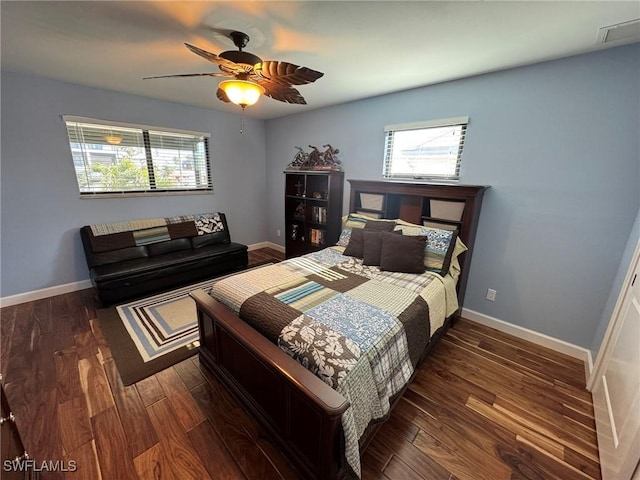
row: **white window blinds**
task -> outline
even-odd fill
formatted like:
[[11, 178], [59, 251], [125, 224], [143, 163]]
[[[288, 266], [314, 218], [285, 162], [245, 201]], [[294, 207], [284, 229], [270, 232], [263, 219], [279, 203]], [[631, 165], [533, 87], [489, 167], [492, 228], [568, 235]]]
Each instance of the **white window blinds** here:
[[460, 175], [460, 166], [468, 121], [468, 117], [457, 117], [447, 119], [396, 125], [385, 126], [385, 154], [383, 170], [383, 176], [387, 178], [411, 178], [445, 180], [458, 180]]
[[165, 131], [142, 126], [111, 123], [78, 117], [63, 116], [67, 128], [72, 156], [78, 184], [81, 195], [140, 193], [156, 193], [212, 190], [211, 173], [208, 149], [208, 136], [197, 132]]

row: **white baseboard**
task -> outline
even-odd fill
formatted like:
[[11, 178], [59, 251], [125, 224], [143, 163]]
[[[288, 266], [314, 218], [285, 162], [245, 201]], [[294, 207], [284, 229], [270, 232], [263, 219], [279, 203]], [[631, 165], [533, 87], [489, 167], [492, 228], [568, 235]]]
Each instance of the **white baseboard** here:
[[[0, 307], [6, 307], [54, 296], [90, 288], [92, 287], [91, 280], [86, 280], [60, 285], [23, 293], [0, 298]], [[271, 242], [261, 242], [249, 245], [247, 250], [254, 250], [262, 248], [271, 248], [284, 253], [285, 251], [284, 247]]]
[[267, 241], [265, 242], [261, 242], [249, 245], [248, 246], [248, 250], [250, 251], [262, 248], [271, 248], [278, 251], [282, 253], [285, 253], [285, 247], [274, 243], [272, 242]]
[[522, 327], [495, 318], [463, 307], [461, 316], [465, 318], [514, 336], [551, 349], [578, 359], [583, 361], [585, 365], [585, 378], [588, 379], [593, 368], [592, 356], [590, 350], [550, 336]]
[[59, 295], [90, 288], [92, 287], [91, 280], [84, 280], [82, 281], [74, 282], [23, 293], [0, 298], [0, 307], [6, 307], [19, 304]]

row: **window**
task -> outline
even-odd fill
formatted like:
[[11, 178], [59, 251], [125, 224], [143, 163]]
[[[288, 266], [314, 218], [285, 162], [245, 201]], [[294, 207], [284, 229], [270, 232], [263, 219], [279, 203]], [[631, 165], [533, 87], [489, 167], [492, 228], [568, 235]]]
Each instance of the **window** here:
[[457, 117], [447, 119], [407, 124], [391, 125], [385, 127], [385, 154], [383, 170], [383, 176], [387, 178], [413, 178], [447, 180], [459, 180], [461, 159], [464, 143], [468, 117]]
[[66, 125], [79, 189], [82, 196], [110, 194], [139, 194], [196, 191], [212, 191], [211, 172], [208, 148], [209, 139], [207, 134], [163, 129], [104, 121], [64, 115], [63, 119]]

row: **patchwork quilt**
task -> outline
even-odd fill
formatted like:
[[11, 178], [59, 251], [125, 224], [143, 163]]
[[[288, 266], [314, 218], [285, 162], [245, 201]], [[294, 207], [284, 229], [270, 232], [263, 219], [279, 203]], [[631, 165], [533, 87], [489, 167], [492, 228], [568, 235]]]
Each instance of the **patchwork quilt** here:
[[347, 461], [360, 477], [359, 439], [370, 422], [385, 416], [390, 410], [390, 399], [409, 381], [424, 348], [433, 333], [443, 324], [447, 310], [447, 291], [444, 279], [435, 273], [413, 274], [385, 272], [374, 266], [363, 266], [362, 260], [342, 255], [343, 247], [331, 247], [320, 251], [235, 275], [219, 281], [213, 287], [210, 294], [345, 397], [352, 404], [342, 417]]

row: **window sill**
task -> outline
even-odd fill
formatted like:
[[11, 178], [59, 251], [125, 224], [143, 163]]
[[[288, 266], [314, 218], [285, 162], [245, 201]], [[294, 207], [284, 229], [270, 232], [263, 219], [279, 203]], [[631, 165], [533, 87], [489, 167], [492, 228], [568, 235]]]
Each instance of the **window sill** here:
[[192, 195], [213, 195], [213, 190], [196, 190], [194, 191], [172, 191], [150, 192], [124, 192], [102, 193], [89, 193], [80, 195], [80, 199], [95, 199], [118, 198], [141, 197], [173, 196]]

